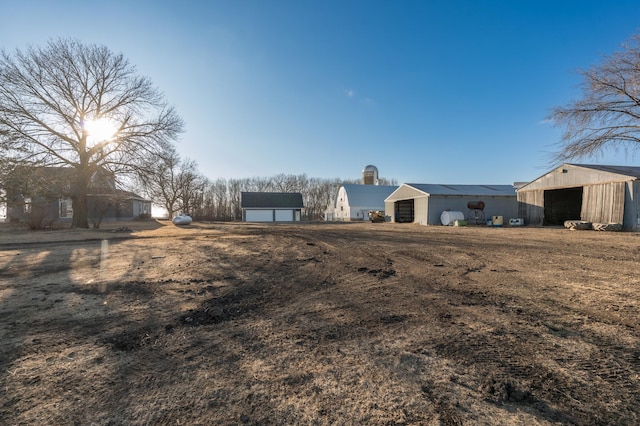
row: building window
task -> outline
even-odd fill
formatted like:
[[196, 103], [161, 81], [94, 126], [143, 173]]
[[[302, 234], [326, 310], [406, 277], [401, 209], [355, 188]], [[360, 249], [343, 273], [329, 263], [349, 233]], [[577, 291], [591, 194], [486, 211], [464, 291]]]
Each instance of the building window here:
[[24, 199], [24, 213], [31, 213], [32, 209], [32, 199], [29, 197], [28, 197]]
[[70, 218], [73, 216], [72, 201], [69, 199], [60, 199], [59, 202], [59, 217], [62, 218]]

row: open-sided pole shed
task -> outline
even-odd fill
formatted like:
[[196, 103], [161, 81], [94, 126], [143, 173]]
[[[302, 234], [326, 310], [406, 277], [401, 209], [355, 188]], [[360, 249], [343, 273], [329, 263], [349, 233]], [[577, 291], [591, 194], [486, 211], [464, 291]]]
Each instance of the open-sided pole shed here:
[[517, 189], [518, 208], [519, 216], [525, 219], [525, 224], [540, 225], [562, 225], [565, 220], [581, 220], [596, 223], [618, 223], [628, 230], [638, 230], [640, 223], [640, 167], [573, 164], [566, 163]]

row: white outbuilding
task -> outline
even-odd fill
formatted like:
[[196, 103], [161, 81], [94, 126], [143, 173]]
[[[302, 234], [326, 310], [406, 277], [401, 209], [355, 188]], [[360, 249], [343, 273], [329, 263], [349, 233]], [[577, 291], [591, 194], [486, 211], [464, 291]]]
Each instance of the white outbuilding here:
[[243, 221], [248, 222], [289, 222], [300, 221], [303, 207], [303, 199], [301, 193], [263, 192], [241, 192], [241, 204]]
[[386, 215], [391, 217], [392, 222], [416, 223], [426, 225], [440, 225], [442, 220], [443, 212], [450, 212], [452, 217], [458, 217], [466, 219], [475, 218], [477, 212], [468, 206], [481, 205], [483, 217], [490, 219], [494, 216], [501, 216], [505, 222], [512, 218], [517, 218], [518, 208], [515, 187], [511, 185], [454, 185], [432, 184], [414, 184], [404, 183], [385, 199], [385, 207]]

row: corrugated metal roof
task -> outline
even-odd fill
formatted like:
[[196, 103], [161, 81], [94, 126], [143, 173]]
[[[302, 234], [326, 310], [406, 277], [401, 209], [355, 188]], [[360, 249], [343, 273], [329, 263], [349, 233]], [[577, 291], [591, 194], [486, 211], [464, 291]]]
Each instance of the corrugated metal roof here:
[[406, 185], [430, 195], [449, 195], [472, 196], [515, 196], [516, 192], [514, 186], [510, 185], [466, 185], [422, 184], [416, 184], [408, 183]]
[[384, 206], [384, 200], [394, 191], [399, 187], [397, 186], [375, 185], [351, 184], [345, 184], [341, 186], [345, 189], [350, 206], [355, 207], [365, 207]]
[[303, 201], [301, 193], [264, 192], [241, 192], [241, 208], [303, 208]]
[[[592, 170], [596, 172], [604, 172], [602, 173], [592, 173], [591, 179], [583, 182], [579, 181], [570, 181], [575, 186], [580, 186], [587, 183], [596, 183], [598, 180], [603, 182], [611, 179], [620, 180], [620, 176], [633, 179], [640, 179], [640, 167], [632, 166], [618, 166], [606, 165], [586, 164], [564, 163], [554, 169], [523, 185], [518, 187], [518, 191], [525, 190], [537, 190], [548, 187], [558, 187], [558, 179], [553, 179], [553, 175], [557, 172], [572, 168]], [[561, 180], [562, 186], [566, 186], [566, 179]], [[606, 176], [606, 174], [619, 175], [617, 176]], [[550, 182], [543, 182], [546, 180]]]
[[627, 176], [634, 177], [640, 179], [640, 167], [636, 166], [621, 166], [601, 165], [583, 164], [579, 164], [567, 163], [577, 167], [581, 167], [596, 170], [619, 174]]

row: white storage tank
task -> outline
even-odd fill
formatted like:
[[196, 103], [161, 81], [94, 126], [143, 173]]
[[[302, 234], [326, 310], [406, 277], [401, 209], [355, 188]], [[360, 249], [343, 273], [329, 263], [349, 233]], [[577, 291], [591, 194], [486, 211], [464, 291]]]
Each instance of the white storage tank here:
[[464, 220], [464, 213], [459, 211], [451, 211], [447, 210], [442, 212], [441, 217], [440, 217], [442, 225], [447, 226], [453, 226], [456, 220], [460, 220], [460, 221]]
[[192, 220], [191, 216], [184, 214], [179, 214], [179, 215], [173, 218], [172, 220], [173, 224], [178, 225], [187, 225], [191, 224]]

